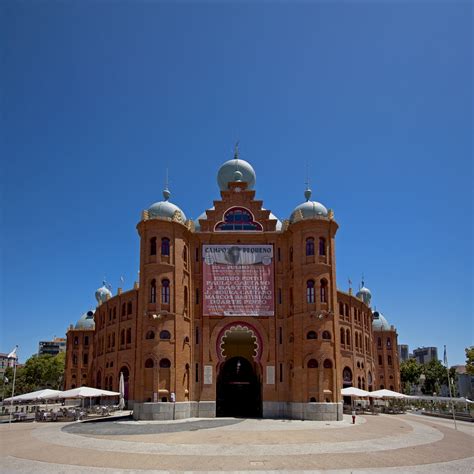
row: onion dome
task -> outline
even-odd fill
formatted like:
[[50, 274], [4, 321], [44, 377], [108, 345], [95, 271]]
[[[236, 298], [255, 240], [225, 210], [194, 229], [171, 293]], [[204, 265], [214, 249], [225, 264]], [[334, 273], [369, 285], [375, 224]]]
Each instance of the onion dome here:
[[306, 189], [304, 194], [307, 201], [299, 205], [294, 209], [290, 217], [290, 222], [294, 222], [298, 214], [301, 219], [311, 219], [321, 217], [328, 217], [328, 211], [326, 207], [322, 204], [318, 202], [310, 200], [312, 192], [309, 188]]
[[183, 211], [177, 206], [169, 201], [171, 193], [167, 187], [163, 191], [164, 200], [155, 203], [150, 206], [148, 210], [148, 214], [150, 219], [155, 218], [173, 218], [177, 210], [181, 215], [183, 222], [187, 219]]
[[94, 316], [94, 312], [93, 310], [89, 310], [80, 317], [75, 326], [75, 329], [94, 329], [95, 327]]
[[241, 181], [246, 183], [249, 190], [253, 189], [256, 181], [256, 175], [252, 166], [246, 160], [239, 159], [238, 151], [238, 147], [236, 144], [234, 155], [234, 159], [228, 161], [222, 164], [218, 171], [217, 180], [220, 190], [223, 191], [227, 190], [229, 182]]
[[364, 282], [362, 280], [362, 286], [359, 290], [356, 295], [356, 297], [362, 300], [366, 305], [370, 306], [371, 298], [372, 296], [370, 290], [364, 286]]
[[374, 310], [373, 314], [373, 318], [372, 327], [374, 331], [386, 330], [390, 330], [391, 328], [390, 324], [388, 322], [384, 316], [379, 312]]
[[103, 286], [97, 289], [95, 293], [95, 295], [96, 299], [99, 304], [104, 303], [107, 299], [112, 297], [112, 294], [105, 281], [103, 281]]

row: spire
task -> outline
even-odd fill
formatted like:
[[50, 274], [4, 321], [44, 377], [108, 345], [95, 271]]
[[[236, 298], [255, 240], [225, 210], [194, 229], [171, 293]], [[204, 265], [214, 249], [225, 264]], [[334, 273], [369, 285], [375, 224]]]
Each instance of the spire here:
[[239, 140], [235, 143], [234, 150], [234, 159], [237, 160], [239, 159]]
[[169, 183], [168, 168], [166, 168], [165, 182], [165, 186], [163, 192], [163, 196], [166, 202], [167, 201], [168, 201], [171, 195], [171, 193], [169, 190]]
[[309, 182], [309, 165], [310, 164], [306, 163], [306, 179], [305, 184], [306, 186], [304, 194], [306, 201], [309, 201], [311, 197], [312, 194], [312, 190], [310, 189]]

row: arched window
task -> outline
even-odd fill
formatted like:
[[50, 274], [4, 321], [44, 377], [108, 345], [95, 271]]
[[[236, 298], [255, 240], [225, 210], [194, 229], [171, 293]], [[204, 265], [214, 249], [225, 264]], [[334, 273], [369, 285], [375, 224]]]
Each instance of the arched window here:
[[161, 240], [161, 255], [164, 256], [169, 256], [170, 254], [170, 239], [163, 237]]
[[188, 249], [186, 245], [184, 245], [183, 250], [183, 255], [182, 255], [185, 266], [187, 266], [188, 260]]
[[378, 337], [377, 341], [377, 345], [378, 347], [382, 347], [382, 342], [381, 337]]
[[365, 390], [366, 388], [365, 379], [366, 378], [362, 377], [362, 389]]
[[150, 303], [156, 303], [156, 281], [157, 280], [153, 279], [150, 284]]
[[234, 207], [225, 212], [223, 221], [218, 222], [215, 227], [215, 231], [262, 231], [263, 229], [262, 225], [258, 222], [255, 221], [250, 211], [244, 208], [238, 207]]
[[387, 358], [388, 365], [392, 365], [392, 359], [391, 355], [388, 355]]
[[316, 359], [310, 359], [307, 364], [307, 368], [318, 368], [318, 363]]
[[352, 372], [350, 368], [349, 367], [345, 367], [343, 371], [343, 382], [348, 383], [352, 382]]
[[121, 316], [125, 316], [126, 312], [126, 305], [124, 302], [122, 305]]
[[97, 388], [101, 388], [101, 372], [100, 369], [97, 373], [96, 378], [96, 386]]
[[155, 335], [154, 331], [150, 330], [146, 333], [145, 338], [145, 339], [150, 340], [155, 339]]
[[382, 359], [382, 355], [378, 355], [378, 364], [381, 365], [382, 365], [383, 361]]
[[306, 239], [306, 256], [312, 256], [315, 254], [315, 250], [314, 239], [313, 237], [310, 237]]
[[161, 359], [159, 363], [160, 368], [169, 368], [171, 367], [171, 363], [169, 359], [163, 358], [165, 359]]
[[126, 342], [127, 344], [131, 344], [132, 334], [132, 332], [131, 328], [128, 328], [126, 334]]
[[388, 336], [386, 342], [387, 348], [389, 348], [390, 350], [391, 346], [391, 338], [389, 337]]
[[125, 330], [123, 329], [121, 330], [120, 339], [120, 344], [123, 345], [125, 344]]
[[156, 237], [152, 237], [150, 240], [150, 255], [156, 255], [157, 249], [157, 239]]
[[345, 345], [345, 331], [342, 327], [340, 330], [340, 341], [342, 345]]
[[320, 299], [321, 303], [327, 303], [328, 299], [328, 283], [326, 279], [322, 279], [320, 282]]
[[319, 239], [319, 255], [321, 256], [325, 256], [326, 254], [326, 242], [325, 238], [321, 237]]
[[358, 380], [358, 388], [360, 389], [362, 388], [361, 383], [361, 377], [359, 376], [357, 380]]
[[127, 305], [127, 315], [133, 314], [132, 313], [132, 302], [128, 302]]
[[307, 303], [311, 303], [310, 304], [315, 302], [315, 284], [314, 280], [308, 280], [307, 283], [306, 291], [307, 295]]
[[309, 331], [307, 334], [306, 339], [317, 339], [317, 333], [314, 331]]
[[323, 331], [322, 335], [322, 339], [326, 340], [330, 340], [331, 338], [331, 333], [328, 331]]
[[170, 302], [170, 281], [167, 279], [163, 279], [161, 283], [162, 283], [161, 294], [161, 300], [162, 304], [169, 304]]
[[323, 364], [324, 368], [329, 369], [333, 367], [332, 361], [329, 359], [325, 359]]
[[145, 368], [153, 368], [154, 366], [154, 362], [152, 358], [148, 358], [145, 362]]
[[339, 313], [342, 317], [344, 314], [344, 304], [341, 302], [339, 302]]
[[346, 331], [346, 345], [349, 346], [351, 345], [351, 336], [350, 331], [348, 328]]
[[159, 335], [160, 339], [164, 340], [168, 340], [171, 339], [171, 335], [169, 331], [165, 330], [162, 330]]
[[184, 311], [186, 312], [188, 308], [188, 289], [186, 285], [184, 288]]

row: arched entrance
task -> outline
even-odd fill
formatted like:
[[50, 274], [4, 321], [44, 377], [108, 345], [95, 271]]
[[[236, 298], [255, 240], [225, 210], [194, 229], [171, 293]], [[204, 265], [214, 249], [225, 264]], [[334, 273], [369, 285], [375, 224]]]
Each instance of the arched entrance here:
[[223, 329], [218, 340], [219, 357], [221, 361], [217, 378], [216, 397], [216, 416], [260, 417], [262, 413], [262, 404], [260, 366], [258, 362], [261, 349], [261, 341], [255, 328], [244, 323], [234, 323]]
[[262, 413], [261, 388], [261, 384], [254, 368], [253, 364], [243, 357], [237, 356], [225, 361], [220, 369], [217, 381], [217, 416], [250, 417], [260, 417]]

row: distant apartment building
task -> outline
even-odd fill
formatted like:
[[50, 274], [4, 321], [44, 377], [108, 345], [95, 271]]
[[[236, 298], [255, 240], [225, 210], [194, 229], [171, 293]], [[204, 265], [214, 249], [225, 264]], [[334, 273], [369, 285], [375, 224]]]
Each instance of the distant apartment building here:
[[404, 344], [399, 344], [398, 346], [398, 350], [400, 362], [403, 362], [409, 359], [410, 358], [409, 349], [408, 345]]
[[52, 341], [40, 341], [39, 346], [38, 355], [42, 355], [47, 354], [54, 356], [58, 354], [66, 351], [66, 338], [59, 338], [55, 337]]
[[421, 364], [425, 364], [429, 363], [432, 359], [438, 360], [438, 356], [437, 347], [421, 347], [413, 350], [413, 356], [417, 361], [417, 362]]

